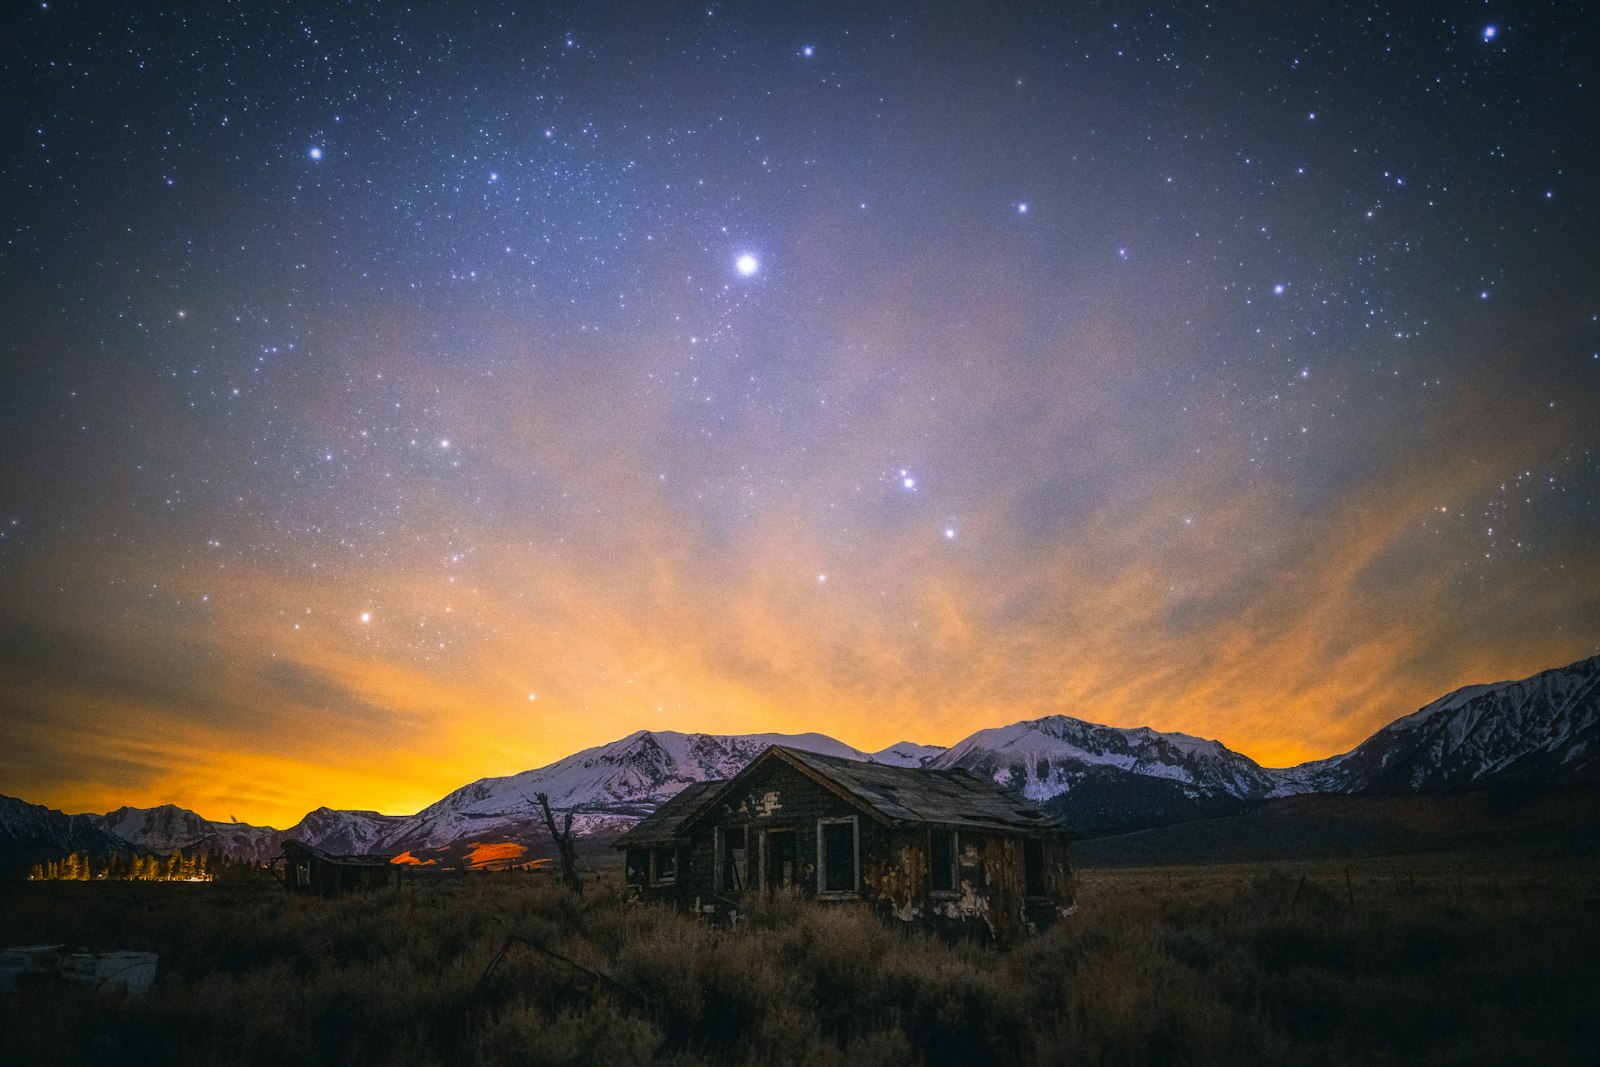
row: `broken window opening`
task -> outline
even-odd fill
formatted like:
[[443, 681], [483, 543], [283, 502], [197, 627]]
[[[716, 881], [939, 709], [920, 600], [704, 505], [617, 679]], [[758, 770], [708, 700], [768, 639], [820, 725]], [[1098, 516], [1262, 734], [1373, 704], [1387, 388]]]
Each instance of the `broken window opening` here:
[[843, 818], [818, 820], [818, 864], [817, 885], [819, 894], [852, 895], [858, 891], [859, 849], [859, 825], [856, 815]]
[[677, 853], [675, 849], [668, 848], [652, 849], [651, 858], [651, 881], [655, 884], [670, 884], [675, 882], [677, 877]]

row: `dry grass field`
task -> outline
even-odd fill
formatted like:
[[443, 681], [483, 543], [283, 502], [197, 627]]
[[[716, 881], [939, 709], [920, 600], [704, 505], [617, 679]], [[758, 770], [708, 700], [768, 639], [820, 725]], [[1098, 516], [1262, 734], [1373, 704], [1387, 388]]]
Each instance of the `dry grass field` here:
[[1457, 855], [1375, 861], [1084, 871], [1078, 910], [1048, 934], [1006, 952], [907, 935], [858, 909], [770, 901], [730, 930], [622, 901], [614, 875], [600, 877], [577, 899], [537, 874], [482, 875], [333, 901], [292, 898], [271, 884], [216, 885], [43, 883], [0, 887], [5, 945], [56, 942], [97, 950], [140, 949], [161, 954], [156, 990], [144, 1000], [44, 986], [21, 986], [0, 1000], [0, 1062], [11, 1064], [156, 1063], [541, 1064], [804, 1064], [1242, 1063], [1329, 1064], [1593, 1063], [1600, 1050], [1594, 1012], [1600, 1001], [1600, 882], [1592, 859], [1530, 862]]

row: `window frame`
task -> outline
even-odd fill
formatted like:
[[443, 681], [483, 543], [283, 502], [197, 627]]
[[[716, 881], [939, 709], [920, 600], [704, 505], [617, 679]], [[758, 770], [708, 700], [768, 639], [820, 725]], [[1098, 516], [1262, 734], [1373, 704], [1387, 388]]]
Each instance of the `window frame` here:
[[[860, 894], [861, 876], [859, 815], [849, 815], [840, 817], [818, 818], [816, 828], [817, 855], [816, 874], [816, 898], [820, 900], [834, 900], [857, 899]], [[845, 825], [851, 826], [853, 867], [852, 887], [847, 890], [827, 890], [827, 853], [825, 839], [826, 827]]]
[[[668, 886], [677, 884], [681, 857], [679, 855], [680, 850], [673, 847], [653, 847], [649, 849], [648, 874], [649, 884], [653, 886]], [[672, 857], [671, 873], [663, 878], [660, 871], [659, 858], [662, 853], [670, 853]]]

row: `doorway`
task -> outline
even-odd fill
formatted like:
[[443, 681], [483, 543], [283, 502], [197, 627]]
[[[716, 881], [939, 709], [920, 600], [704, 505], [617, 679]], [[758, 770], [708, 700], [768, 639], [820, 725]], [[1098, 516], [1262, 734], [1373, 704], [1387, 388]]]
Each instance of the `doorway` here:
[[763, 870], [765, 888], [769, 892], [794, 888], [797, 884], [798, 849], [797, 845], [798, 835], [794, 829], [770, 829], [763, 832], [764, 843]]

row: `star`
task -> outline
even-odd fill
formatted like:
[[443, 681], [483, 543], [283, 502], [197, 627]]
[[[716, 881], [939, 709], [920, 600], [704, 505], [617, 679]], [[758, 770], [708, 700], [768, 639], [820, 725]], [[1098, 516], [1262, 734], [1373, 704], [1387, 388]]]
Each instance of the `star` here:
[[814, 46], [809, 44], [802, 47], [801, 53], [804, 58], [811, 58], [814, 54]]
[[737, 258], [735, 264], [736, 269], [741, 276], [749, 277], [755, 275], [760, 267], [760, 261], [756, 256], [750, 253], [742, 253]]
[[320, 161], [323, 157], [323, 149], [319, 146], [314, 146], [309, 149], [308, 154], [309, 158], [314, 161]]
[[370, 612], [362, 612], [359, 617], [361, 622], [365, 624], [370, 622], [372, 617]]
[[1485, 26], [1481, 33], [1482, 39], [1486, 42], [1490, 41], [1496, 38], [1498, 31], [1497, 26], [1491, 24]]

